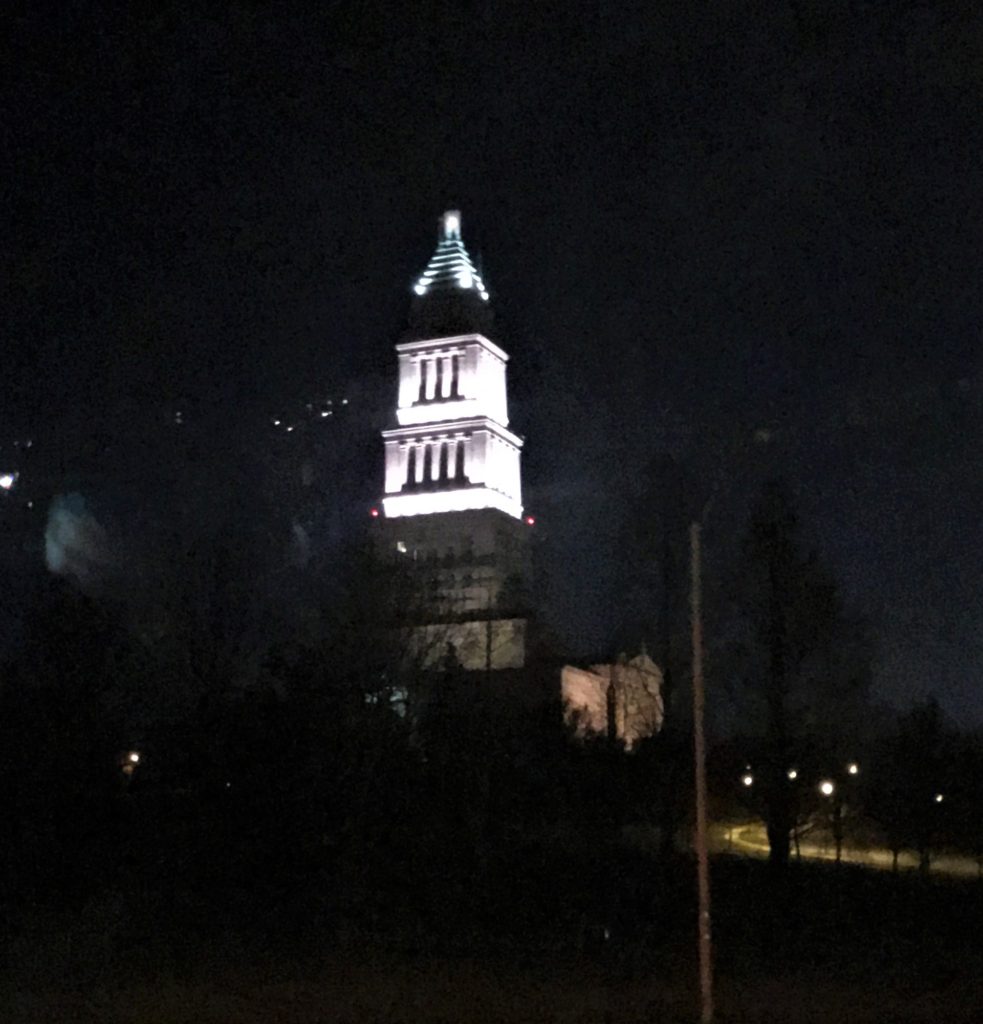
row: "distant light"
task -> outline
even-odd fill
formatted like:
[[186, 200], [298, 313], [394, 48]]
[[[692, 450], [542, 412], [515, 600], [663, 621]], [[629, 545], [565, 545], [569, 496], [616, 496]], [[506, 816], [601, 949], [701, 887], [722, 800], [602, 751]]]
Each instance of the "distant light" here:
[[473, 277], [469, 270], [463, 269], [458, 274], [458, 283], [461, 288], [470, 289], [473, 285]]
[[405, 542], [399, 539], [396, 543], [396, 550], [401, 553], [407, 553], [407, 547]]
[[30, 501], [27, 501], [26, 505], [29, 509], [33, 508], [34, 504], [33, 500], [28, 500]]
[[349, 404], [349, 400], [347, 398], [343, 398], [341, 403], [342, 405], [346, 405]]
[[859, 766], [856, 762], [852, 762], [847, 765], [847, 770], [848, 774], [855, 776], [859, 773]]
[[140, 756], [139, 752], [135, 751], [131, 751], [127, 756], [127, 760], [132, 764], [137, 764], [140, 760]]
[[460, 215], [455, 211], [446, 213], [443, 218], [444, 238], [450, 238], [459, 237], [460, 231]]
[[531, 515], [527, 515], [525, 518], [525, 523], [530, 526], [535, 525], [536, 521], [535, 517]]
[[789, 780], [793, 781], [797, 779], [798, 775], [797, 769], [792, 768], [787, 771], [787, 776]]
[[281, 420], [277, 419], [272, 420], [274, 426], [279, 427], [281, 424]]
[[286, 432], [293, 432], [294, 428], [293, 424], [288, 426], [286, 428]]
[[938, 804], [942, 803], [944, 799], [944, 795], [940, 793], [936, 793], [934, 797], [934, 803]]
[[370, 516], [374, 518], [378, 518], [380, 514], [379, 510], [376, 506], [370, 509]]
[[333, 415], [332, 414], [331, 410], [322, 410], [320, 413], [321, 418], [325, 418], [331, 415]]
[[750, 788], [753, 784], [753, 777], [750, 773], [746, 773], [741, 777], [741, 781], [744, 786]]
[[18, 478], [19, 473], [5, 473], [0, 476], [0, 489], [8, 491], [12, 489]]
[[829, 780], [823, 780], [818, 787], [821, 794], [828, 797], [832, 795], [835, 790], [835, 786], [833, 782]]
[[426, 293], [427, 289], [426, 285], [421, 282], [414, 285], [413, 290], [418, 296], [422, 296]]

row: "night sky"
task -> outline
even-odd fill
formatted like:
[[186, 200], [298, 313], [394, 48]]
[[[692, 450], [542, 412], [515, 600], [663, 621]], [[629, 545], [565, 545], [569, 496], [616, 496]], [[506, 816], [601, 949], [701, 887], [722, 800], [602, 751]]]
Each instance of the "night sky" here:
[[[217, 464], [277, 408], [316, 393], [395, 396], [395, 355], [413, 280], [431, 256], [441, 211], [461, 208], [465, 244], [482, 263], [510, 364], [513, 425], [525, 438], [526, 505], [541, 519], [547, 613], [572, 645], [586, 653], [611, 643], [628, 575], [620, 540], [647, 511], [643, 469], [667, 449], [718, 498], [708, 518], [709, 572], [727, 560], [747, 488], [764, 474], [784, 474], [800, 503], [806, 535], [836, 572], [850, 607], [868, 618], [878, 643], [878, 689], [898, 703], [934, 691], [954, 717], [983, 722], [981, 476], [977, 467], [983, 436], [980, 155], [983, 151], [983, 18], [971, 4], [768, 2], [668, 4], [241, 5], [212, 17], [180, 4], [146, 17], [90, 4], [24, 5], [7, 14], [2, 53], [3, 365], [2, 438], [38, 435], [70, 466], [76, 447], [126, 469], [125, 488], [152, 488], [159, 426], [176, 406], [213, 432], [208, 457]], [[366, 468], [366, 507], [382, 489], [382, 442]]]

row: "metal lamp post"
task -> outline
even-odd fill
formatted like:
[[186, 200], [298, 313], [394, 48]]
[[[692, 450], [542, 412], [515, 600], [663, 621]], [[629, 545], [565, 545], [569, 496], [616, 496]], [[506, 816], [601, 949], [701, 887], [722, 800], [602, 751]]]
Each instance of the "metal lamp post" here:
[[691, 569], [691, 622], [694, 731], [695, 821], [695, 843], [697, 860], [698, 914], [698, 947], [701, 1024], [711, 1024], [714, 1012], [713, 997], [712, 952], [707, 810], [706, 758], [704, 727], [705, 695], [703, 672], [703, 643], [701, 565], [701, 525], [695, 520], [690, 527]]

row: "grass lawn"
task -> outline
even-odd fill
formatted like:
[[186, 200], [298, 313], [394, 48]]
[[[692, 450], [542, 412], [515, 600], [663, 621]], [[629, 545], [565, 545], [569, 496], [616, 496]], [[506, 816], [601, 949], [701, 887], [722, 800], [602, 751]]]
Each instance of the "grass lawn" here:
[[[491, 963], [460, 958], [402, 957], [361, 949], [293, 965], [261, 960], [238, 966], [205, 965], [181, 978], [169, 976], [97, 981], [80, 987], [56, 984], [39, 987], [8, 975], [0, 988], [0, 1003], [4, 1024], [260, 1024], [315, 1024], [319, 1022], [351, 1022], [359, 1024], [538, 1022], [589, 1024], [644, 1021], [669, 1024], [695, 1020], [691, 963], [654, 964], [648, 978], [635, 969], [629, 977], [587, 958], [548, 963]], [[881, 983], [838, 977], [835, 971], [801, 969], [781, 976], [756, 973], [743, 979], [728, 972], [717, 978], [719, 1022], [885, 1024], [893, 1021], [979, 1024], [983, 1003], [983, 982], [967, 964], [934, 980], [905, 976], [903, 969]]]
[[[563, 1024], [680, 1024], [697, 1020], [690, 866], [682, 864], [678, 877], [665, 879], [665, 897], [613, 930], [611, 940], [593, 944], [565, 940], [559, 929], [550, 937], [475, 938], [427, 947], [380, 936], [324, 940], [276, 926], [234, 943], [220, 927], [207, 938], [174, 928], [167, 932], [159, 916], [136, 927], [127, 909], [121, 929], [113, 901], [82, 925], [40, 921], [0, 949], [0, 1024], [389, 1024], [522, 1024], [536, 1022]], [[778, 889], [759, 860], [719, 857], [714, 862], [718, 1024], [938, 1024], [983, 1023], [983, 887], [977, 883], [899, 876], [862, 869], [802, 863]]]

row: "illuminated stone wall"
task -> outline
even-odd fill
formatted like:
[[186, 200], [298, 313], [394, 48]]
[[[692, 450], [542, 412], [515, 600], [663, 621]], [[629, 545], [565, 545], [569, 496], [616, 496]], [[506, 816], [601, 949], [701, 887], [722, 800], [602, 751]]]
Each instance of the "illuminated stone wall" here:
[[587, 669], [567, 665], [561, 671], [561, 692], [566, 722], [575, 726], [581, 735], [608, 733], [609, 703], [609, 689], [613, 687], [613, 716], [616, 733], [629, 749], [640, 740], [659, 731], [663, 722], [662, 672], [646, 653], [629, 660], [620, 660], [612, 664], [594, 665]]

